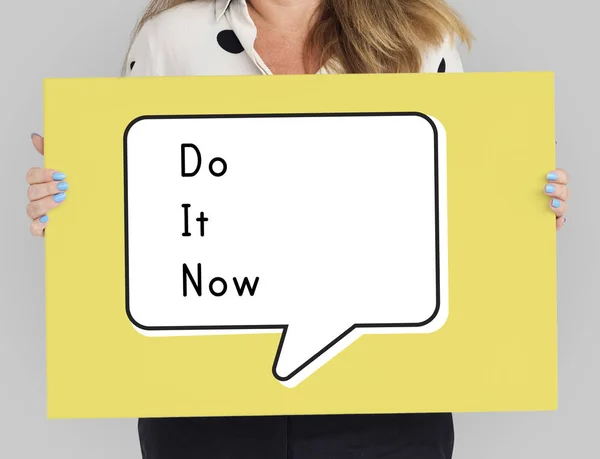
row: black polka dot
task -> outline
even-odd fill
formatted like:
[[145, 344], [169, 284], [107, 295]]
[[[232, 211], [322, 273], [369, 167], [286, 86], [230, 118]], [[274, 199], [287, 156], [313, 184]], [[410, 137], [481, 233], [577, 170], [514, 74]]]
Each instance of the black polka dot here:
[[235, 33], [231, 30], [224, 30], [219, 32], [217, 36], [217, 41], [221, 48], [226, 51], [233, 54], [237, 54], [242, 53], [244, 49], [238, 38]]
[[134, 70], [133, 69], [136, 63], [136, 61], [132, 61], [130, 64], [130, 70]]
[[438, 73], [445, 73], [446, 69], [446, 63], [444, 58], [443, 58], [439, 65], [438, 69]]

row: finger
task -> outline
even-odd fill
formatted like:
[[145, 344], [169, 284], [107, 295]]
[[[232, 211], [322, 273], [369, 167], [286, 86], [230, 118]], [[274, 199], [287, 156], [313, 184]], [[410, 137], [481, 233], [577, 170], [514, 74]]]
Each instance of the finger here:
[[31, 185], [28, 189], [27, 194], [29, 200], [32, 201], [38, 200], [48, 196], [52, 196], [64, 191], [68, 190], [69, 186], [67, 182], [52, 181], [43, 183]]
[[50, 210], [56, 207], [65, 200], [66, 196], [65, 192], [61, 192], [56, 195], [43, 198], [39, 200], [29, 202], [26, 207], [27, 216], [33, 220], [47, 214]]
[[556, 229], [559, 230], [565, 226], [567, 220], [566, 217], [562, 216], [564, 217], [556, 218]]
[[31, 223], [30, 227], [30, 231], [33, 236], [40, 237], [44, 237], [45, 233], [45, 229], [48, 223], [48, 216], [44, 215], [38, 219], [36, 219]]
[[570, 196], [569, 188], [565, 185], [560, 184], [556, 183], [547, 183], [544, 188], [544, 192], [549, 196], [557, 198], [563, 201], [567, 201]]
[[567, 205], [565, 202], [560, 200], [556, 198], [552, 198], [550, 201], [550, 207], [555, 213], [557, 217], [563, 217], [567, 210]]
[[40, 154], [44, 155], [44, 138], [38, 134], [34, 132], [31, 136], [32, 142], [35, 148]]
[[558, 183], [566, 185], [569, 183], [569, 178], [567, 172], [563, 169], [558, 168], [552, 171], [548, 172], [546, 179], [550, 182]]
[[64, 180], [67, 176], [63, 173], [52, 169], [48, 169], [36, 167], [31, 167], [28, 171], [26, 175], [26, 179], [29, 184], [35, 184], [56, 181], [60, 181]]

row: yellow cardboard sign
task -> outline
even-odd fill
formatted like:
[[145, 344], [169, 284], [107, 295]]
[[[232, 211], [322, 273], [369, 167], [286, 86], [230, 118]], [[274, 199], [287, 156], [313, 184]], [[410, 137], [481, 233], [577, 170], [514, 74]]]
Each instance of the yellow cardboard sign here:
[[84, 79], [45, 80], [45, 166], [65, 172], [70, 186], [66, 201], [53, 211], [46, 235], [48, 417], [54, 418], [146, 417], [476, 411], [551, 410], [557, 406], [555, 219], [543, 190], [546, 172], [554, 168], [554, 81], [551, 73], [253, 76]]

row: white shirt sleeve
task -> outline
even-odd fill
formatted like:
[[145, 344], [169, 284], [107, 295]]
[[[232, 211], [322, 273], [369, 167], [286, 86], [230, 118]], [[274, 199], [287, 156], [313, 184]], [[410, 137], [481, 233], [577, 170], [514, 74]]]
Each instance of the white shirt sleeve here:
[[150, 20], [143, 26], [135, 38], [129, 51], [126, 63], [125, 76], [162, 76], [158, 65], [156, 53], [156, 48], [153, 42], [153, 35], [154, 21]]
[[430, 50], [424, 55], [421, 73], [461, 73], [464, 71], [461, 59], [456, 46], [456, 38], [453, 42], [450, 36], [447, 36], [443, 44], [439, 47]]

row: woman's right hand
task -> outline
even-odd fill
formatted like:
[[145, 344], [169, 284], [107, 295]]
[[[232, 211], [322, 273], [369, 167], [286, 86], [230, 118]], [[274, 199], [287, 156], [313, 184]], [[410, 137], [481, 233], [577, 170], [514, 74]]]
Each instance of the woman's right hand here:
[[[59, 205], [65, 200], [66, 196], [65, 192], [68, 188], [68, 183], [64, 181], [66, 177], [64, 173], [56, 170], [33, 167], [27, 171], [26, 179], [30, 186], [27, 192], [29, 202], [26, 207], [27, 216], [32, 219], [30, 230], [33, 235], [43, 237], [45, 234], [45, 229], [48, 223], [48, 211]], [[34, 133], [31, 137], [33, 144], [38, 152], [43, 155], [44, 153], [44, 138]]]

